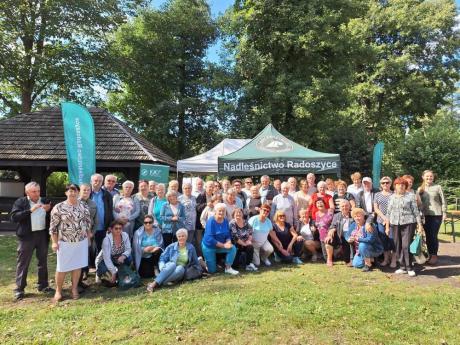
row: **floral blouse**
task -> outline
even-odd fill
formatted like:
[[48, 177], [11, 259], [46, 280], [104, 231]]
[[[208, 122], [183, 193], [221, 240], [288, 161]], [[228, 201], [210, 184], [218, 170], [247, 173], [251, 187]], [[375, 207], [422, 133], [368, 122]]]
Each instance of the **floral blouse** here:
[[327, 236], [328, 231], [331, 223], [332, 221], [332, 215], [327, 212], [322, 216], [317, 212], [316, 212], [314, 220], [315, 225], [317, 230], [318, 230], [320, 238], [320, 241], [323, 241]]
[[238, 240], [242, 240], [244, 242], [248, 240], [251, 235], [252, 237], [253, 231], [252, 226], [250, 225], [245, 221], [244, 220], [244, 225], [243, 227], [239, 227], [235, 220], [231, 220], [229, 224], [230, 226], [231, 234], [233, 243], [237, 243]]
[[86, 204], [85, 204], [79, 200], [76, 205], [72, 205], [65, 201], [58, 204], [51, 210], [50, 233], [51, 235], [58, 234], [58, 240], [66, 242], [79, 242], [83, 240], [87, 237], [87, 231], [89, 231], [91, 227], [91, 221], [90, 212]]

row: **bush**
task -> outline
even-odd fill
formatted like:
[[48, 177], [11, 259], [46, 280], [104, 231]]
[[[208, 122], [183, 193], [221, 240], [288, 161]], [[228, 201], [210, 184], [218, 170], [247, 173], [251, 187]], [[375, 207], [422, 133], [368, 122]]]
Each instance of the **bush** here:
[[65, 193], [65, 187], [69, 182], [68, 173], [66, 172], [54, 172], [48, 177], [47, 182], [47, 186], [46, 195], [49, 197], [63, 197]]

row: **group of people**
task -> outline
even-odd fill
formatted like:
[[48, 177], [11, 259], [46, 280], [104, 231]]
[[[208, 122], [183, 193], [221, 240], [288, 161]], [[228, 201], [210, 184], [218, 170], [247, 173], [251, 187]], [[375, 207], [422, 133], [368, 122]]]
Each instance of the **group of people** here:
[[[54, 301], [63, 299], [62, 288], [66, 273], [71, 273], [72, 298], [77, 299], [81, 290], [88, 286], [83, 282], [90, 268], [94, 266], [97, 281], [115, 285], [120, 278], [120, 268], [132, 268], [140, 277], [154, 279], [146, 288], [151, 292], [166, 283], [195, 279], [205, 274], [212, 274], [221, 268], [226, 274], [237, 275], [240, 269], [256, 272], [261, 265], [270, 266], [275, 262], [301, 264], [306, 260], [317, 261], [322, 259], [329, 267], [338, 260], [369, 273], [375, 265], [394, 267], [396, 274], [416, 275], [409, 247], [416, 231], [425, 233], [429, 256], [428, 264], [436, 264], [438, 248], [438, 232], [446, 212], [447, 206], [441, 187], [434, 183], [434, 173], [428, 169], [422, 173], [423, 182], [417, 190], [412, 189], [414, 177], [407, 175], [392, 180], [388, 175], [380, 179], [380, 189], [374, 190], [371, 178], [364, 177], [358, 172], [351, 175], [352, 184], [330, 179], [316, 183], [314, 174], [310, 173], [299, 182], [294, 176], [283, 182], [278, 179], [271, 181], [269, 176], [262, 176], [257, 186], [251, 178], [205, 182], [198, 178], [193, 186], [189, 183], [184, 183], [180, 194], [178, 181], [172, 180], [168, 185], [142, 180], [138, 184], [138, 193], [132, 194], [135, 186], [132, 181], [124, 181], [121, 191], [115, 188], [117, 181], [114, 175], [93, 174], [90, 184], [66, 185], [66, 200], [54, 206], [40, 197], [40, 186], [32, 181], [25, 186], [26, 196], [18, 199], [13, 206], [10, 218], [18, 224], [17, 233], [19, 241], [16, 280], [15, 299], [23, 299], [29, 263], [35, 249], [38, 260], [38, 290], [46, 292], [54, 292]], [[53, 250], [57, 253], [56, 290], [51, 289], [48, 284], [47, 255], [50, 236]]]

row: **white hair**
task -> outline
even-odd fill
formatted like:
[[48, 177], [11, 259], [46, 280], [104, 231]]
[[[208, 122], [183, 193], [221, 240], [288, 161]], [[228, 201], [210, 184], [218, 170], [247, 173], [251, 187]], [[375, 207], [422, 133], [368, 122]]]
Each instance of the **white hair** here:
[[162, 188], [164, 191], [166, 188], [164, 183], [159, 183], [157, 184], [156, 185], [157, 188]]
[[183, 183], [183, 188], [185, 188], [187, 186], [192, 187], [192, 184], [188, 182], [184, 182], [186, 183]]
[[271, 178], [267, 175], [263, 175], [262, 177], [261, 175], [261, 180], [264, 179], [269, 179]]
[[174, 196], [176, 196], [177, 198], [178, 194], [177, 192], [173, 190], [169, 190], [166, 194], [166, 198], [169, 199], [169, 197]]
[[117, 176], [109, 174], [110, 175], [106, 175], [105, 178], [105, 180], [108, 180], [110, 178], [114, 178], [116, 182], [118, 180]]
[[25, 186], [25, 190], [26, 192], [30, 190], [30, 189], [35, 187], [40, 189], [40, 185], [36, 182], [34, 181], [32, 181], [28, 183]]
[[317, 187], [320, 188], [322, 186], [326, 188], [327, 186], [326, 182], [322, 181], [321, 181], [317, 183]]
[[100, 178], [103, 182], [104, 178], [103, 175], [96, 173], [91, 176], [91, 180], [93, 180], [95, 178]]
[[226, 204], [224, 203], [217, 203], [214, 207], [214, 208], [217, 212], [218, 209], [224, 209], [225, 211], [226, 207]]
[[127, 181], [123, 182], [122, 187], [130, 186], [134, 188], [134, 182], [130, 181], [131, 180], [125, 180]]
[[206, 183], [206, 187], [213, 186], [214, 184], [214, 182], [212, 181], [207, 181]]
[[227, 195], [229, 194], [236, 195], [237, 193], [235, 188], [229, 188], [226, 193]]
[[288, 180], [288, 182], [294, 181], [297, 182], [297, 179], [294, 177], [289, 177]]
[[284, 188], [289, 188], [289, 186], [288, 182], [282, 182], [281, 185], [282, 190]]
[[177, 230], [176, 233], [176, 238], [177, 236], [177, 235], [184, 234], [187, 238], [188, 236], [188, 230], [184, 228], [181, 228]]
[[169, 186], [174, 185], [172, 184], [177, 184], [178, 186], [179, 182], [176, 180], [172, 180], [169, 182]]
[[340, 204], [340, 206], [346, 204], [351, 205], [350, 202], [346, 199], [341, 199], [339, 206]]

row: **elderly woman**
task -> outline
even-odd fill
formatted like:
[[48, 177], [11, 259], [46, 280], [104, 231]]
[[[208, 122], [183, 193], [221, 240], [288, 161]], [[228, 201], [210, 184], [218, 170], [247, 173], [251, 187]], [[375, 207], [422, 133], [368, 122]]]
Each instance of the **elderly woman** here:
[[134, 195], [134, 199], [138, 199], [140, 210], [139, 215], [136, 219], [134, 229], [138, 229], [143, 224], [144, 216], [148, 214], [148, 209], [151, 201], [154, 195], [149, 190], [149, 182], [145, 180], [139, 180], [138, 186], [139, 192]]
[[232, 244], [229, 223], [225, 217], [226, 209], [226, 205], [223, 203], [218, 203], [215, 207], [215, 214], [213, 217], [209, 218], [206, 224], [202, 244], [201, 243], [203, 255], [205, 259], [209, 273], [215, 273], [217, 269], [216, 260], [216, 253], [226, 253], [225, 264], [225, 273], [233, 275], [239, 274], [240, 273], [232, 268], [236, 253], [236, 247]]
[[439, 245], [438, 238], [438, 234], [441, 224], [446, 217], [447, 205], [441, 186], [434, 183], [434, 173], [430, 170], [425, 170], [422, 175], [423, 182], [416, 193], [420, 197], [421, 203], [421, 211], [425, 219], [424, 228], [426, 236], [426, 240], [429, 256], [430, 254], [429, 264], [436, 264], [437, 260], [437, 254]]
[[259, 214], [259, 208], [261, 207], [262, 203], [260, 195], [258, 186], [252, 186], [250, 189], [250, 196], [247, 198], [246, 203], [246, 211], [248, 218], [248, 219], [254, 216]]
[[243, 209], [243, 204], [242, 202], [237, 196], [236, 190], [233, 188], [229, 188], [225, 194], [224, 195], [224, 201], [226, 205], [226, 218], [229, 220], [233, 219], [232, 218], [233, 211], [237, 208]]
[[354, 250], [352, 250], [351, 245], [347, 242], [348, 235], [353, 219], [350, 212], [351, 208], [350, 202], [343, 198], [340, 203], [340, 212], [334, 214], [327, 235], [324, 239], [328, 262], [332, 263], [334, 259], [343, 259], [348, 266], [352, 266], [351, 260], [353, 259]]
[[134, 182], [127, 180], [122, 185], [122, 191], [119, 195], [115, 195], [113, 199], [113, 214], [115, 220], [119, 220], [125, 223], [123, 231], [128, 233], [130, 239], [132, 239], [134, 230], [135, 220], [139, 215], [140, 211], [140, 207], [138, 199], [133, 198], [132, 194], [134, 187]]
[[358, 255], [364, 259], [364, 267], [359, 261], [361, 260], [353, 260], [353, 266], [357, 268], [362, 268], [363, 273], [371, 271], [372, 265], [372, 261], [377, 257], [383, 253], [383, 247], [381, 243], [377, 232], [366, 227], [366, 211], [360, 208], [354, 208], [351, 213], [354, 220], [347, 233], [347, 241], [354, 246], [356, 252], [355, 256]]
[[159, 262], [160, 273], [154, 280], [154, 281], [147, 286], [147, 291], [152, 292], [165, 283], [172, 282], [179, 282], [186, 278], [186, 274], [187, 270], [192, 269], [196, 272], [200, 273], [201, 269], [194, 246], [190, 243], [187, 242], [188, 230], [183, 228], [176, 231], [177, 242], [175, 242], [166, 247], [165, 251], [161, 254]]
[[321, 244], [319, 240], [319, 235], [315, 228], [312, 226], [308, 212], [304, 207], [303, 209], [299, 210], [299, 219], [297, 227], [299, 234], [303, 239], [304, 249], [312, 255], [311, 260], [316, 263], [318, 257], [317, 256], [317, 251], [321, 248]]
[[303, 243], [303, 237], [298, 235], [294, 228], [290, 223], [286, 222], [286, 217], [284, 211], [277, 210], [274, 217], [273, 230], [270, 234], [270, 239], [275, 251], [275, 259], [279, 259], [281, 262], [286, 263], [302, 264], [303, 263], [300, 258], [304, 244]]
[[360, 192], [363, 190], [362, 181], [362, 177], [361, 173], [357, 172], [354, 172], [354, 173], [350, 175], [350, 177], [353, 183], [347, 187], [347, 192], [352, 194], [355, 198], [356, 199], [359, 192]]
[[419, 232], [423, 231], [420, 214], [413, 194], [406, 192], [408, 185], [407, 180], [400, 177], [397, 177], [393, 184], [395, 192], [391, 196], [389, 200], [386, 217], [388, 220], [386, 224], [386, 234], [389, 235], [391, 228], [395, 245], [397, 256], [400, 264], [400, 268], [394, 272], [397, 274], [402, 274], [407, 273], [411, 278], [416, 275], [412, 265], [412, 259], [409, 250], [410, 244], [413, 239], [417, 223]]
[[[381, 264], [381, 266], [385, 266], [389, 264], [391, 268], [396, 268], [396, 256], [394, 244], [391, 234], [388, 236], [385, 231], [386, 225], [388, 218], [386, 217], [389, 200], [392, 194], [391, 188], [391, 184], [392, 180], [389, 176], [383, 176], [380, 181], [381, 191], [376, 193], [374, 197], [374, 210], [377, 216], [377, 227], [384, 250], [384, 260]], [[393, 255], [391, 257], [391, 251], [393, 251]], [[391, 265], [390, 262], [390, 256], [391, 258]]]
[[323, 255], [324, 258], [327, 258], [327, 266], [333, 266], [332, 257], [327, 256], [326, 244], [325, 240], [327, 236], [329, 228], [333, 218], [330, 212], [328, 212], [325, 206], [325, 203], [323, 199], [318, 199], [316, 202], [316, 207], [317, 211], [314, 214], [316, 215], [312, 218], [313, 220], [315, 229], [318, 231]]
[[231, 230], [232, 242], [236, 246], [237, 250], [236, 257], [234, 261], [234, 266], [238, 267], [242, 266], [246, 268], [246, 271], [257, 271], [257, 267], [252, 263], [254, 249], [252, 245], [252, 235], [253, 231], [251, 226], [245, 221], [242, 209], [236, 208], [233, 212], [232, 219], [229, 224]]
[[311, 198], [309, 194], [308, 193], [308, 182], [304, 179], [303, 178], [300, 182], [300, 190], [295, 193], [294, 198], [295, 203], [297, 210], [303, 209], [307, 209], [309, 205], [310, 198]]
[[51, 219], [49, 231], [51, 235], [52, 243], [52, 251], [57, 252], [56, 285], [54, 300], [56, 303], [62, 299], [62, 289], [66, 273], [71, 271], [72, 285], [72, 295], [73, 299], [79, 299], [78, 284], [81, 272], [81, 268], [88, 266], [88, 238], [92, 237], [91, 228], [92, 226], [90, 212], [87, 206], [82, 201], [78, 200], [79, 190], [78, 186], [74, 184], [68, 184], [65, 189], [67, 200], [57, 204], [51, 212]]
[[143, 225], [135, 232], [133, 242], [133, 251], [136, 270], [137, 270], [141, 278], [153, 278], [156, 274], [160, 256], [163, 251], [163, 239], [161, 231], [154, 223], [154, 218], [150, 215], [146, 215], [144, 218]]
[[273, 199], [271, 211], [273, 217], [277, 210], [283, 211], [286, 217], [285, 221], [292, 225], [296, 225], [294, 223], [296, 219], [297, 215], [297, 209], [294, 198], [289, 194], [289, 185], [286, 181], [281, 184], [281, 189], [282, 193], [275, 196]]
[[197, 214], [196, 208], [197, 204], [196, 199], [192, 194], [192, 183], [183, 183], [183, 194], [179, 196], [178, 201], [184, 206], [185, 214], [185, 219], [184, 223], [185, 227], [188, 231], [187, 241], [191, 243], [195, 243], [195, 234]]
[[121, 265], [125, 265], [129, 266], [131, 262], [131, 246], [129, 237], [127, 233], [123, 232], [124, 223], [120, 220], [116, 220], [111, 223], [112, 231], [104, 238], [103, 242], [102, 249], [96, 259], [96, 281], [97, 283], [101, 282], [101, 278], [108, 273], [110, 276], [110, 284], [116, 284], [118, 270]]
[[172, 191], [176, 192], [178, 197], [182, 194], [179, 191], [179, 182], [176, 180], [171, 180], [168, 185], [168, 192], [171, 191]]
[[318, 199], [322, 199], [325, 207], [328, 212], [328, 213], [333, 214], [335, 206], [334, 207], [334, 202], [331, 196], [326, 193], [326, 189], [327, 185], [324, 181], [320, 181], [319, 183], [318, 181], [317, 187], [318, 191], [311, 196], [309, 208], [309, 212], [312, 219], [315, 219], [315, 215], [317, 211], [316, 202]]
[[252, 242], [254, 250], [253, 262], [255, 266], [260, 266], [261, 261], [267, 266], [271, 266], [271, 261], [267, 258], [272, 254], [274, 250], [268, 239], [269, 234], [273, 231], [273, 227], [272, 223], [269, 218], [271, 207], [267, 204], [263, 204], [259, 210], [259, 215], [254, 216], [249, 219], [248, 223], [252, 226], [253, 230], [253, 238]]
[[160, 215], [163, 205], [167, 203], [167, 200], [165, 194], [165, 184], [161, 183], [159, 183], [156, 187], [156, 196], [151, 200], [148, 211], [148, 214], [153, 215], [155, 220], [157, 221], [160, 228], [162, 227], [162, 221], [160, 217]]
[[347, 192], [347, 185], [344, 181], [340, 180], [337, 183], [336, 187], [336, 191], [333, 196], [334, 209], [334, 213], [339, 213], [340, 211], [340, 205], [343, 200], [345, 200], [349, 201], [351, 208], [354, 208], [356, 205], [355, 201], [355, 197], [351, 193]]
[[[222, 202], [222, 197], [220, 194], [216, 194], [211, 197], [210, 201], [203, 211], [200, 218], [200, 222], [203, 228], [204, 229], [208, 220], [208, 219], [213, 217], [215, 213], [215, 205]], [[199, 243], [201, 247], [201, 240]]]
[[178, 229], [184, 228], [185, 224], [185, 209], [183, 205], [178, 201], [178, 193], [174, 191], [169, 191], [166, 195], [168, 202], [164, 204], [162, 208], [160, 213], [160, 217], [162, 224], [162, 229], [163, 239], [165, 247], [169, 246], [171, 243], [176, 241], [175, 235]]

